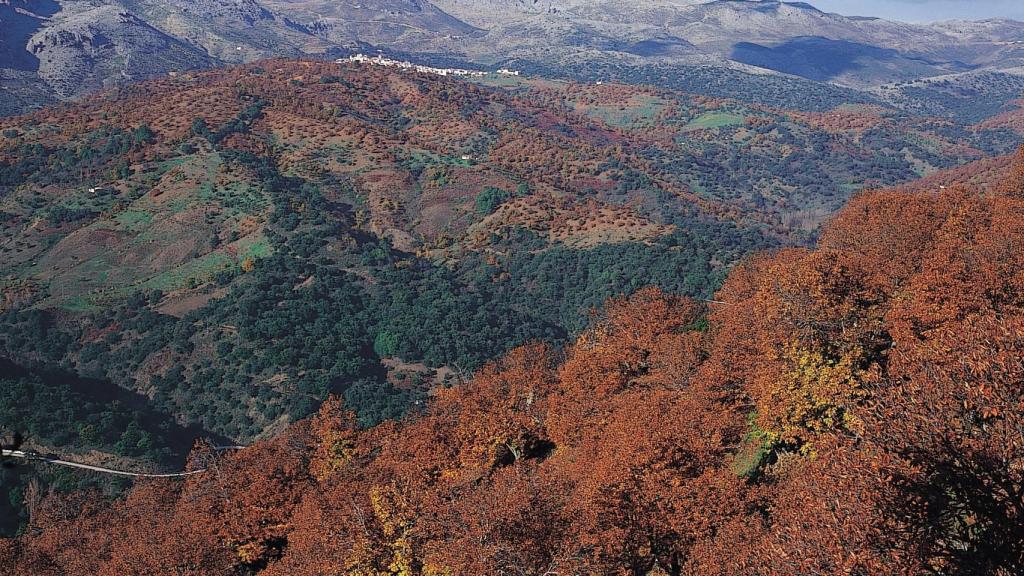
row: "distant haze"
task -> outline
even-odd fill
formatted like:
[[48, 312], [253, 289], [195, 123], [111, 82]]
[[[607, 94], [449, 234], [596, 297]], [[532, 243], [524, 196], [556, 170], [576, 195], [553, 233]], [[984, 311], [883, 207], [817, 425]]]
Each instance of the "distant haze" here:
[[954, 19], [968, 19], [975, 20], [991, 18], [1007, 18], [1024, 20], [1024, 0], [818, 0], [810, 2], [823, 11], [834, 12], [846, 15], [871, 16], [914, 22], [921, 22]]

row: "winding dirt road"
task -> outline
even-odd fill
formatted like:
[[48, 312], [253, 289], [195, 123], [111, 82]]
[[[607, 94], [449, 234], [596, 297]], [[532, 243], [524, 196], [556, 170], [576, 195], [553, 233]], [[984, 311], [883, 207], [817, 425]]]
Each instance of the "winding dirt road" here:
[[0, 458], [17, 458], [32, 461], [46, 462], [51, 464], [75, 468], [109, 474], [137, 478], [180, 478], [194, 475], [205, 472], [205, 469], [196, 470], [187, 472], [168, 474], [156, 474], [136, 473], [83, 464], [52, 458], [35, 453], [18, 450], [10, 450], [4, 449], [0, 451]]

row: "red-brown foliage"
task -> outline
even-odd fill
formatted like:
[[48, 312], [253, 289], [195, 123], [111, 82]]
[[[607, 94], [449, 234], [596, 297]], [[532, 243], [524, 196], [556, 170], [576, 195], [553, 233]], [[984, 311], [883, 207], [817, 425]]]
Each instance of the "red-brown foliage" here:
[[459, 574], [916, 574], [1019, 574], [1024, 567], [1024, 208], [1017, 173], [998, 192], [978, 193], [963, 188], [918, 195], [891, 191], [860, 196], [826, 229], [816, 250], [791, 250], [755, 257], [734, 271], [718, 296], [707, 332], [699, 330], [703, 312], [697, 304], [650, 289], [609, 302], [603, 315], [563, 355], [540, 344], [519, 348], [458, 388], [440, 391], [423, 415], [360, 432], [336, 400], [277, 439], [228, 456], [199, 455], [211, 469], [181, 482], [145, 482], [111, 506], [85, 494], [48, 498], [37, 508], [26, 536], [0, 544], [5, 575], [62, 574], [454, 575]]

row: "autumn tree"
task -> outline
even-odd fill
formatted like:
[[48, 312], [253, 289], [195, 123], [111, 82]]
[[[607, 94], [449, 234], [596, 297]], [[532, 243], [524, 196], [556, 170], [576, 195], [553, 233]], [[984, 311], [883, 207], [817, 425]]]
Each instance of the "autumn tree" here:
[[816, 249], [789, 249], [753, 257], [735, 269], [709, 308], [651, 288], [610, 300], [586, 331], [562, 351], [538, 343], [518, 348], [458, 386], [436, 391], [422, 413], [362, 430], [337, 399], [328, 399], [316, 416], [236, 454], [197, 450], [192, 461], [204, 471], [182, 480], [140, 481], [126, 496], [111, 503], [92, 493], [50, 494], [35, 507], [27, 532], [17, 540], [0, 542], [0, 571], [13, 575], [204, 574], [431, 576], [463, 574], [587, 574], [658, 575], [979, 574], [1009, 576], [1024, 571], [1024, 252], [1024, 200], [1004, 189], [983, 193], [955, 186], [938, 193], [877, 192], [860, 196], [826, 228]]

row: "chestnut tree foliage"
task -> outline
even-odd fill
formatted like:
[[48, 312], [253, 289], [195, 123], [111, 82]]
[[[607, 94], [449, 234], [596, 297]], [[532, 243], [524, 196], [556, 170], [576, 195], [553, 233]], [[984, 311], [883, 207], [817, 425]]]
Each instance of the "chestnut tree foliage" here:
[[538, 343], [519, 348], [485, 367], [466, 385], [438, 391], [423, 414], [361, 430], [340, 401], [327, 401], [316, 416], [244, 451], [218, 455], [197, 449], [192, 464], [208, 470], [182, 481], [140, 482], [125, 498], [108, 505], [89, 493], [42, 498], [23, 537], [0, 542], [0, 574], [9, 575], [241, 574], [296, 575], [621, 574], [625, 575], [1020, 574], [1024, 567], [1024, 298], [1024, 206], [1019, 169], [1004, 185], [983, 193], [963, 188], [915, 194], [888, 190], [859, 196], [828, 226], [815, 250], [788, 250], [753, 258], [732, 272], [709, 312], [695, 302], [650, 289], [610, 301], [591, 327], [563, 352]]

